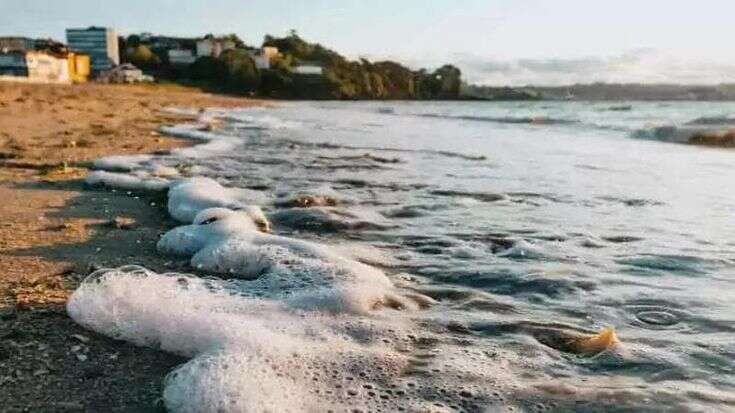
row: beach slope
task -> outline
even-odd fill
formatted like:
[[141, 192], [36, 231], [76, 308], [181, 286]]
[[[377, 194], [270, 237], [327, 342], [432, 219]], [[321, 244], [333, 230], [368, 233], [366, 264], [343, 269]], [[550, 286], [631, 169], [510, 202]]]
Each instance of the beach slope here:
[[112, 340], [82, 329], [67, 317], [64, 306], [68, 296], [82, 278], [94, 269], [138, 262], [159, 271], [176, 270], [179, 263], [166, 260], [156, 254], [155, 245], [159, 234], [174, 225], [160, 207], [161, 201], [153, 196], [84, 189], [83, 180], [92, 161], [100, 156], [118, 154], [153, 153], [191, 144], [185, 140], [160, 135], [157, 131], [160, 126], [189, 120], [185, 116], [164, 112], [165, 108], [235, 107], [261, 105], [261, 101], [212, 95], [190, 88], [161, 85], [130, 86], [93, 84], [64, 86], [0, 83], [0, 252], [0, 405], [3, 411], [156, 411], [163, 376], [182, 360], [165, 353]]

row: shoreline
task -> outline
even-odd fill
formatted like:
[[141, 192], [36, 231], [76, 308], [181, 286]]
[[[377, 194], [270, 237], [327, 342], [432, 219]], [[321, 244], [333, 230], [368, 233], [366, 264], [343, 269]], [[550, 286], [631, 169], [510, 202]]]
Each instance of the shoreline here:
[[36, 85], [1, 83], [0, 91], [0, 195], [5, 201], [0, 206], [3, 221], [0, 225], [0, 404], [10, 411], [157, 411], [163, 377], [183, 359], [169, 354], [106, 338], [78, 326], [66, 315], [65, 302], [79, 281], [96, 268], [138, 263], [159, 271], [176, 270], [179, 263], [156, 253], [155, 244], [160, 233], [174, 225], [157, 196], [85, 189], [83, 179], [92, 161], [102, 156], [154, 153], [195, 144], [193, 140], [159, 134], [159, 127], [184, 121], [191, 117], [163, 112], [165, 107], [237, 107], [264, 105], [264, 101], [211, 95], [191, 88], [167, 86], [67, 85]]

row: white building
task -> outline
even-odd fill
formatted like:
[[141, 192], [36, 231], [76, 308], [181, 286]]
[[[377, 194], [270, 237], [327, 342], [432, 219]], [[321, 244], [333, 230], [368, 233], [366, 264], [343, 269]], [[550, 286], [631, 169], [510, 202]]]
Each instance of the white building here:
[[0, 81], [9, 81], [33, 83], [49, 83], [68, 84], [72, 83], [69, 61], [66, 56], [54, 55], [39, 51], [29, 51], [24, 53], [20, 52], [5, 54], [0, 54]]
[[293, 68], [293, 72], [298, 74], [307, 75], [323, 75], [323, 69], [321, 66], [313, 64], [304, 64], [302, 65], [296, 66]]
[[168, 59], [170, 64], [177, 65], [186, 65], [194, 63], [196, 57], [192, 51], [187, 49], [169, 49], [168, 52]]
[[112, 28], [100, 27], [91, 27], [87, 28], [74, 28], [66, 29], [67, 44], [72, 51], [85, 53], [89, 55], [91, 60], [91, 68], [93, 72], [97, 72], [110, 69], [110, 68], [120, 64], [118, 38], [116, 33]]
[[267, 46], [259, 50], [253, 51], [249, 51], [250, 55], [254, 61], [257, 68], [260, 69], [269, 69], [272, 61], [274, 57], [278, 56], [279, 52], [277, 47]]
[[196, 40], [196, 57], [202, 57], [206, 56], [217, 57], [226, 50], [234, 49], [236, 46], [234, 42], [230, 40], [208, 37]]

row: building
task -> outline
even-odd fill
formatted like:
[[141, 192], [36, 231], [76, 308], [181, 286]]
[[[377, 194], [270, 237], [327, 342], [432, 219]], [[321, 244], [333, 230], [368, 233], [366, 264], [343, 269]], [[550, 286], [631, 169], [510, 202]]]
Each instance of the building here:
[[148, 35], [146, 38], [141, 35], [140, 38], [140, 42], [147, 45], [152, 49], [166, 50], [173, 49], [188, 49], [193, 51], [196, 47], [196, 43], [197, 39], [193, 38], [163, 36]]
[[234, 41], [227, 39], [219, 39], [212, 37], [205, 37], [196, 41], [196, 57], [202, 57], [206, 56], [217, 57], [223, 52], [227, 50], [233, 49], [237, 46]]
[[30, 50], [34, 50], [35, 46], [35, 40], [30, 38], [22, 37], [0, 37], [0, 52], [4, 53], [13, 52], [24, 52]]
[[250, 55], [254, 61], [258, 69], [270, 69], [271, 62], [275, 57], [279, 55], [278, 47], [267, 46], [257, 50], [249, 51]]
[[27, 51], [25, 52], [13, 52], [0, 54], [0, 80], [33, 83], [56, 83], [65, 84], [86, 82], [90, 72], [90, 63], [89, 55], [71, 53], [59, 54], [44, 51]]
[[186, 65], [194, 63], [196, 59], [194, 55], [193, 51], [186, 49], [168, 49], [168, 60], [170, 64], [175, 65]]
[[11, 51], [13, 52], [0, 53], [0, 76], [17, 76], [28, 77], [28, 72], [25, 57], [25, 52], [17, 51]]
[[323, 75], [323, 68], [319, 64], [305, 62], [301, 64], [293, 67], [293, 73], [304, 75]]
[[30, 51], [26, 53], [25, 59], [28, 71], [28, 77], [32, 82], [45, 83], [71, 83], [71, 77], [68, 60], [65, 56], [58, 56], [43, 52]]
[[110, 28], [100, 27], [90, 27], [88, 28], [71, 28], [66, 30], [67, 43], [70, 49], [75, 52], [81, 52], [90, 56], [92, 72], [98, 73], [103, 70], [107, 70], [119, 64], [120, 60], [119, 53], [118, 38], [114, 30]]
[[40, 51], [29, 51], [25, 52], [15, 52], [2, 55], [2, 64], [7, 64], [10, 60], [16, 68], [13, 73], [7, 72], [3, 70], [2, 80], [7, 80], [34, 83], [57, 83], [66, 84], [71, 83], [68, 60], [64, 57], [55, 55]]

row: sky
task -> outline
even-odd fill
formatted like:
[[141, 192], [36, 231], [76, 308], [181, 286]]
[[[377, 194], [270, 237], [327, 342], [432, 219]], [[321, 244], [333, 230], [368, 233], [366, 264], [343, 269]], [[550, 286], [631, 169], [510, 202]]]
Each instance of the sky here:
[[493, 85], [554, 85], [597, 82], [622, 82], [712, 84], [735, 81], [735, 0], [465, 0], [206, 0], [130, 0], [118, 1], [86, 0], [0, 0], [0, 35], [18, 35], [55, 38], [63, 41], [65, 27], [111, 26], [124, 35], [141, 32], [182, 36], [235, 33], [248, 44], [260, 45], [264, 34], [283, 35], [293, 28], [306, 40], [319, 42], [351, 58], [393, 59], [414, 67], [434, 67], [451, 62], [462, 70], [464, 79], [474, 83]]

